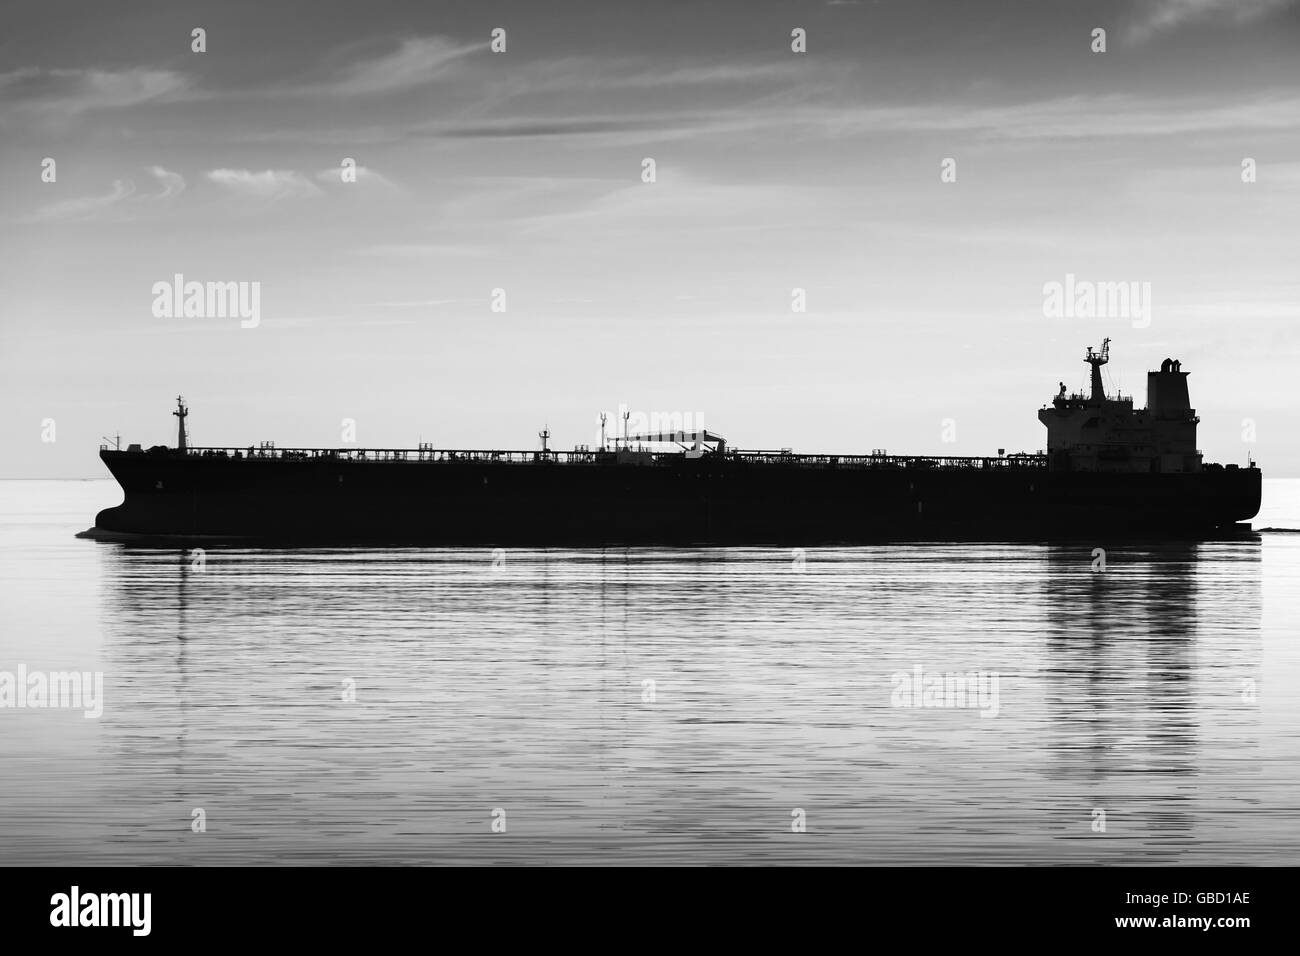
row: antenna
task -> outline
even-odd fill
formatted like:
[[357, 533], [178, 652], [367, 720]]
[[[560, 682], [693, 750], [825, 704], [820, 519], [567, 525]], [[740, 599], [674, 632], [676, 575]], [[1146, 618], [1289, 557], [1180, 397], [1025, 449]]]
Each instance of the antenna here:
[[601, 434], [601, 450], [606, 451], [606, 424], [607, 416], [605, 412], [600, 412]]
[[624, 411], [623, 416], [624, 427], [623, 428], [623, 437], [625, 446], [628, 446], [628, 422], [630, 418], [630, 411]]

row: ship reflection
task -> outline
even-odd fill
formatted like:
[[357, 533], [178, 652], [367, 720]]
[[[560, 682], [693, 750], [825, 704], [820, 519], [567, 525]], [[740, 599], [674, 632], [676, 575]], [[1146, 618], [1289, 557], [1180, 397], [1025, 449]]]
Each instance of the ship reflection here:
[[1049, 547], [1041, 602], [1046, 611], [1046, 661], [1042, 673], [1048, 752], [1054, 756], [1046, 773], [1091, 805], [1079, 808], [1085, 837], [1103, 833], [1132, 839], [1113, 840], [1116, 861], [1138, 856], [1146, 862], [1178, 859], [1180, 850], [1196, 843], [1198, 825], [1207, 809], [1197, 799], [1199, 778], [1224, 760], [1234, 760], [1242, 770], [1250, 769], [1259, 733], [1257, 710], [1242, 700], [1241, 689], [1261, 665], [1261, 549], [1258, 537], [1229, 542], [1178, 542], [1107, 549], [1102, 570], [1096, 553], [1085, 547]]
[[[736, 862], [765, 837], [773, 779], [842, 809], [847, 835], [813, 843], [767, 844], [782, 860], [873, 859], [895, 862], [1177, 862], [1191, 853], [1239, 852], [1228, 831], [1242, 775], [1258, 769], [1259, 710], [1243, 702], [1242, 683], [1260, 676], [1261, 652], [1261, 542], [1251, 540], [1114, 546], [1096, 572], [1091, 546], [1010, 544], [810, 549], [805, 563], [778, 549], [564, 551], [441, 549], [209, 550], [203, 563], [176, 551], [100, 546], [109, 753], [115, 769], [95, 795], [133, 819], [160, 820], [155, 833], [128, 835], [140, 858], [194, 862], [316, 861], [335, 853], [361, 861], [430, 861], [422, 848], [437, 844], [456, 861], [553, 851], [579, 863], [599, 859], [589, 834], [600, 830], [606, 851], [645, 860], [667, 845], [683, 859]], [[920, 662], [929, 670], [994, 669], [1008, 677], [996, 720], [957, 710], [895, 708], [887, 675]], [[505, 801], [546, 840], [485, 846], [473, 808]], [[185, 842], [193, 807], [214, 808], [225, 829], [213, 839]], [[716, 819], [722, 808], [738, 816], [736, 828], [718, 835], [697, 821]], [[332, 820], [330, 849], [320, 848], [311, 820]]]

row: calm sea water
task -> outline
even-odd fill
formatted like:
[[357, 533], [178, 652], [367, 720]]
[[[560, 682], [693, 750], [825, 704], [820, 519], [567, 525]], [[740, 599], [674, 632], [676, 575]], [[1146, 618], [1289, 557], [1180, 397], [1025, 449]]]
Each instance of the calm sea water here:
[[[808, 549], [801, 563], [780, 549], [547, 551], [409, 550], [209, 550], [202, 570], [178, 550], [136, 549], [72, 537], [121, 496], [112, 482], [0, 482], [0, 671], [102, 671], [103, 716], [87, 720], [79, 709], [0, 708], [0, 864], [465, 863], [1085, 863], [1300, 864], [1300, 534], [1270, 533], [1231, 543], [1108, 546], [1105, 572], [1094, 572], [1090, 547], [986, 544]], [[893, 706], [927, 701], [894, 693], [919, 666], [924, 674], [997, 675], [996, 716], [970, 706]], [[1300, 528], [1300, 482], [1268, 480], [1258, 526]]]

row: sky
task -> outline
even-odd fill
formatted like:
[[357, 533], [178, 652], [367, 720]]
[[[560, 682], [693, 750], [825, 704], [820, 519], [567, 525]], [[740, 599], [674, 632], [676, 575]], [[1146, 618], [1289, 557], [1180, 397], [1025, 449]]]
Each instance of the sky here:
[[[1244, 463], [1250, 453], [1270, 477], [1300, 476], [1300, 403], [1292, 386], [1300, 354], [1300, 10], [1295, 0], [736, 2], [341, 2], [103, 3], [5, 0], [0, 38], [0, 478], [107, 477], [96, 452], [105, 435], [146, 445], [175, 442], [174, 397], [185, 394], [194, 445], [359, 446], [532, 449], [547, 424], [553, 449], [597, 443], [602, 409], [700, 422], [734, 446], [811, 452], [981, 455], [1045, 447], [1036, 411], [1063, 383], [1086, 388], [1085, 348], [1112, 338], [1107, 384], [1145, 403], [1145, 372], [1172, 356], [1187, 370], [1206, 460]], [[259, 316], [159, 314], [155, 284], [185, 281], [258, 283]], [[1046, 286], [1073, 283], [1134, 283], [1150, 308], [1117, 315], [1048, 314]]]

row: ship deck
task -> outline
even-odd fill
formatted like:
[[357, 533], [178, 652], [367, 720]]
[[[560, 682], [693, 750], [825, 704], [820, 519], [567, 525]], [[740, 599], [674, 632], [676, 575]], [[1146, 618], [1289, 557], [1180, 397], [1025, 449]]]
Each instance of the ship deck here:
[[[360, 448], [192, 447], [184, 450], [157, 448], [139, 451], [122, 451], [101, 445], [101, 452], [118, 455], [161, 455], [199, 459], [239, 460], [253, 462], [286, 461], [300, 462], [411, 463], [442, 463], [591, 465], [632, 463], [669, 465], [686, 460], [686, 452], [680, 450], [659, 452], [641, 449], [552, 451], [525, 450]], [[702, 456], [705, 460], [757, 466], [774, 465], [834, 469], [951, 469], [974, 470], [1047, 468], [1047, 455], [1022, 453], [1000, 456], [973, 457], [955, 456], [903, 456], [884, 454], [797, 454], [787, 450], [732, 450], [707, 452]]]

